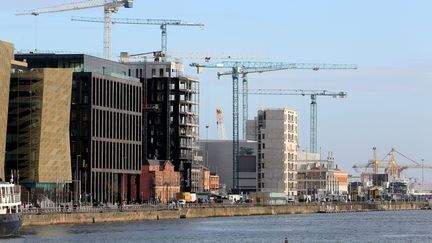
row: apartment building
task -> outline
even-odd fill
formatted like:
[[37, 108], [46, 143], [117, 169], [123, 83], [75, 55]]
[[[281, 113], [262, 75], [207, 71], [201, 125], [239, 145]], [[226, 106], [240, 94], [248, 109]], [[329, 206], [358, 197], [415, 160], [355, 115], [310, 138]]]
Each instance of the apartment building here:
[[298, 138], [298, 116], [297, 111], [286, 108], [280, 109], [259, 109], [257, 117], [253, 120], [247, 122], [246, 126], [248, 139], [255, 139], [258, 143], [257, 185], [258, 191], [265, 192], [273, 192], [284, 193], [289, 196], [293, 196], [297, 195], [297, 164], [295, 161], [297, 160]]
[[124, 64], [128, 66], [128, 75], [140, 79], [143, 85], [143, 92], [142, 96], [143, 104], [143, 124], [144, 128], [143, 135], [143, 151], [144, 157], [148, 159], [167, 160], [172, 161], [176, 171], [181, 171], [181, 185], [182, 191], [188, 192], [193, 191], [202, 190], [202, 160], [200, 156], [197, 156], [198, 151], [199, 125], [199, 83], [198, 79], [184, 76], [184, 64], [177, 62], [164, 62], [157, 60], [150, 62], [145, 61], [141, 62], [129, 62], [129, 60], [123, 60]]

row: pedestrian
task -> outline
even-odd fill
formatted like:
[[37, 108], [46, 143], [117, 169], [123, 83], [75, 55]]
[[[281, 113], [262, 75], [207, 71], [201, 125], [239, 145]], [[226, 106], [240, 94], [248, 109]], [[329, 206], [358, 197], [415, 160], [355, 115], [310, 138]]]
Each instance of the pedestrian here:
[[288, 243], [288, 240], [286, 236], [284, 242], [284, 243]]

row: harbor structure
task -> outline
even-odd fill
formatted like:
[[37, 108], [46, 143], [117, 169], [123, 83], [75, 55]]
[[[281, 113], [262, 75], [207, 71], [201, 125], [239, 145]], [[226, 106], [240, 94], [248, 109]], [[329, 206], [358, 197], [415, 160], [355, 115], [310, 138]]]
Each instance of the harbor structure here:
[[297, 160], [298, 138], [298, 116], [297, 111], [288, 108], [274, 109], [265, 108], [258, 110], [257, 117], [253, 120], [248, 121], [246, 125], [247, 131], [247, 138], [256, 139], [258, 147], [257, 182], [257, 190], [261, 192], [284, 193], [288, 196], [293, 196], [297, 195], [297, 173], [298, 165], [295, 161]]
[[75, 193], [74, 202], [104, 202], [109, 203], [120, 202], [125, 200], [129, 201], [139, 193], [139, 188], [130, 189], [133, 182], [138, 179], [141, 172], [142, 156], [142, 139], [141, 135], [142, 125], [142, 105], [141, 101], [142, 85], [138, 79], [128, 76], [128, 67], [123, 64], [82, 54], [19, 54], [14, 57], [19, 60], [26, 60], [30, 68], [69, 68], [73, 69], [73, 75], [68, 81], [71, 86], [70, 133], [70, 146], [72, 173], [73, 190]]

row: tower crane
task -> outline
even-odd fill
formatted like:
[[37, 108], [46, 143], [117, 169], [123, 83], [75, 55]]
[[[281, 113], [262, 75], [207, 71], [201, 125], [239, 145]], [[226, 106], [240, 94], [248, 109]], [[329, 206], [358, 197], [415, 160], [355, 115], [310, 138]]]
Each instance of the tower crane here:
[[311, 96], [310, 113], [310, 153], [317, 153], [317, 100], [316, 102], [317, 96], [326, 96], [336, 98], [347, 98], [347, 92], [333, 92], [325, 90], [298, 90], [276, 89], [251, 89], [247, 90], [243, 90], [243, 93], [247, 93], [249, 95], [290, 95], [307, 96]]
[[[243, 127], [245, 127], [246, 122], [248, 119], [248, 92], [244, 92], [248, 90], [248, 73], [260, 73], [272, 71], [282, 70], [286, 69], [281, 67], [275, 66], [276, 67], [253, 68], [246, 68], [241, 71], [242, 77], [242, 119]], [[319, 64], [319, 66], [314, 66], [310, 67], [311, 70], [318, 71], [321, 69], [356, 69], [355, 65], [349, 65], [341, 64], [336, 66], [331, 64]], [[232, 71], [222, 73], [218, 72], [217, 74], [219, 80], [223, 76], [228, 75], [232, 75]], [[247, 137], [243, 128], [243, 138]], [[317, 113], [312, 111], [311, 112], [311, 117], [312, 119], [312, 114]], [[313, 152], [316, 153], [316, 146]], [[317, 97], [312, 97], [313, 99]], [[317, 131], [316, 129], [313, 131]], [[312, 153], [312, 147], [311, 150]], [[312, 129], [311, 132], [312, 134]]]
[[233, 186], [236, 191], [239, 187], [239, 163], [238, 159], [239, 151], [239, 75], [245, 73], [257, 72], [259, 73], [264, 72], [293, 69], [307, 69], [311, 70], [328, 69], [356, 69], [356, 65], [338, 64], [322, 64], [296, 63], [274, 62], [246, 61], [224, 61], [216, 63], [191, 63], [190, 66], [197, 68], [197, 73], [201, 73], [204, 68], [227, 69], [231, 69], [232, 80], [233, 110], [233, 177]]
[[[188, 22], [180, 20], [160, 19], [142, 19], [120, 18], [113, 18], [111, 21], [112, 24], [124, 24], [147, 25], [156, 25], [160, 26], [161, 32], [161, 45], [162, 57], [166, 55], [167, 51], [167, 25], [178, 26], [190, 26], [190, 27], [194, 26], [199, 27], [203, 29], [205, 25], [202, 23], [198, 23]], [[90, 17], [78, 17], [74, 16], [70, 19], [73, 21], [89, 22], [104, 23], [104, 19], [100, 18]]]
[[223, 110], [220, 108], [216, 108], [217, 123], [218, 131], [218, 137], [219, 139], [224, 140], [226, 139], [225, 130], [223, 114]]
[[122, 7], [129, 8], [133, 8], [133, 0], [90, 0], [88, 1], [84, 1], [53, 6], [54, 7], [41, 8], [30, 10], [20, 11], [15, 14], [19, 16], [24, 15], [32, 15], [36, 16], [41, 14], [50, 13], [79, 10], [84, 9], [100, 7], [104, 7], [104, 16], [103, 20], [104, 26], [104, 39], [103, 43], [104, 49], [104, 59], [111, 59], [112, 47], [112, 40], [111, 36], [112, 30], [112, 14], [117, 12]]

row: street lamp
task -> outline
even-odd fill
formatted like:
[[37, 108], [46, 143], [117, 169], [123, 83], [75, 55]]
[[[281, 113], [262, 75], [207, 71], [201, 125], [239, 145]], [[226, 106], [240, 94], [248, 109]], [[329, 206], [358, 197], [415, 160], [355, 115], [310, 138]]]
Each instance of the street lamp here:
[[79, 173], [78, 166], [78, 161], [81, 156], [80, 154], [76, 155], [76, 160], [75, 177], [75, 200], [78, 205], [79, 200], [78, 199], [78, 189], [80, 186], [78, 183], [78, 177]]
[[423, 193], [424, 187], [424, 159], [421, 159], [422, 165], [422, 179], [421, 190]]
[[208, 158], [208, 131], [209, 125], [207, 125], [205, 126], [206, 130], [206, 137], [205, 152], [205, 162], [207, 167], [209, 167]]

